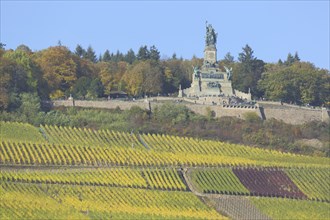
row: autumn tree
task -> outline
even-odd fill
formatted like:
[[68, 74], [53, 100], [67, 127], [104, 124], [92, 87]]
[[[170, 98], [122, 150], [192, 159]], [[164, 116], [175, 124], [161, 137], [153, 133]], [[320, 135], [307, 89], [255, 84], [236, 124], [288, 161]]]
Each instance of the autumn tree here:
[[123, 61], [117, 62], [109, 61], [111, 62], [102, 62], [98, 64], [99, 72], [99, 77], [101, 81], [104, 88], [104, 93], [108, 95], [110, 94], [110, 91], [121, 91], [124, 89], [123, 86], [122, 78], [126, 71], [128, 67], [128, 63]]
[[36, 60], [40, 66], [43, 72], [43, 78], [47, 81], [51, 94], [51, 98], [58, 98], [64, 95], [64, 92], [70, 88], [74, 83], [77, 78], [77, 64], [75, 61], [74, 55], [64, 46], [58, 46], [54, 47], [51, 47], [38, 53], [38, 56]]
[[127, 86], [127, 92], [134, 96], [138, 96], [144, 94], [156, 94], [162, 91], [163, 76], [163, 72], [160, 66], [153, 63], [149, 60], [143, 61], [136, 63], [129, 68], [126, 72], [123, 78], [124, 81]]
[[91, 78], [97, 77], [98, 73], [97, 65], [96, 65], [92, 62], [91, 61], [86, 59], [82, 59], [76, 56], [74, 56], [72, 57], [77, 66], [76, 71], [76, 77], [79, 78], [83, 76], [85, 76]]

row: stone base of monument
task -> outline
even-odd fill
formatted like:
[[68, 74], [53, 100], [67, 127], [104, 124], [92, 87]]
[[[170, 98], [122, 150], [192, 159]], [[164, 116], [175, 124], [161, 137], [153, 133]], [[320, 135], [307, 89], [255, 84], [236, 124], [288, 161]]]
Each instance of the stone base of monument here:
[[232, 86], [231, 75], [232, 77], [232, 69], [225, 66], [221, 69], [217, 60], [217, 50], [216, 46], [217, 38], [217, 34], [210, 23], [206, 28], [206, 38], [204, 53], [204, 59], [202, 67], [193, 66], [193, 70], [191, 87], [182, 90], [180, 85], [179, 92], [179, 96], [177, 97], [198, 98], [193, 102], [200, 104], [218, 104], [229, 103], [231, 99], [239, 98], [247, 102], [251, 101], [251, 94], [238, 91], [233, 89]]

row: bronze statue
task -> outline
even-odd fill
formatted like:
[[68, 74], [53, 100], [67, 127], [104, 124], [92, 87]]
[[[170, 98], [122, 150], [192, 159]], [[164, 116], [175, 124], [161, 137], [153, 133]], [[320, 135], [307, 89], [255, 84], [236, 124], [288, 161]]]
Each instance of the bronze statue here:
[[211, 24], [207, 24], [207, 21], [206, 24], [206, 46], [215, 46], [215, 45], [217, 41], [217, 33], [215, 33], [215, 31]]

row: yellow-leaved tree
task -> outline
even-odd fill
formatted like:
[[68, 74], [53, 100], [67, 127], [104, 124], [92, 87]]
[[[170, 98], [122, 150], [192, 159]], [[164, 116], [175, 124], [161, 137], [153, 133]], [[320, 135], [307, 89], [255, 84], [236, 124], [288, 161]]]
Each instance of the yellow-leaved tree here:
[[42, 70], [43, 74], [43, 78], [47, 81], [51, 93], [50, 96], [53, 100], [59, 98], [64, 95], [64, 92], [70, 88], [73, 84], [77, 78], [77, 64], [75, 61], [74, 56], [69, 49], [63, 46], [57, 46], [51, 47], [40, 52], [37, 55], [36, 61], [40, 66]]
[[124, 75], [123, 80], [126, 84], [128, 93], [134, 96], [145, 94], [152, 94], [154, 95], [162, 91], [163, 83], [163, 78], [164, 76], [163, 71], [159, 64], [154, 62], [150, 60], [142, 61], [135, 64], [128, 69]]

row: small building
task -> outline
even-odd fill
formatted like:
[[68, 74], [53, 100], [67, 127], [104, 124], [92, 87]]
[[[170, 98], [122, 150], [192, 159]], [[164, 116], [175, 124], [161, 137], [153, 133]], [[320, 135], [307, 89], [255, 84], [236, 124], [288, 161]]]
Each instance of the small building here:
[[116, 99], [120, 98], [121, 99], [128, 98], [128, 94], [126, 92], [120, 91], [110, 91], [109, 98], [112, 99]]

